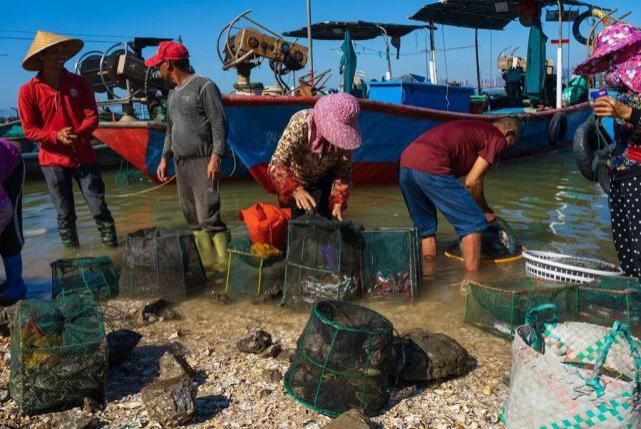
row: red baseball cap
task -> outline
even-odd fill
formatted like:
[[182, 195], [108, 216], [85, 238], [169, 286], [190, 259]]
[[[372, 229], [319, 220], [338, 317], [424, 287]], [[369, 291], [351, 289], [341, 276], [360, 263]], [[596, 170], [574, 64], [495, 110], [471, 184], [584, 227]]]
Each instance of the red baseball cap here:
[[154, 67], [166, 60], [178, 61], [187, 59], [189, 56], [189, 50], [182, 44], [175, 41], [163, 41], [158, 45], [158, 49], [156, 54], [145, 61], [145, 66], [150, 67]]

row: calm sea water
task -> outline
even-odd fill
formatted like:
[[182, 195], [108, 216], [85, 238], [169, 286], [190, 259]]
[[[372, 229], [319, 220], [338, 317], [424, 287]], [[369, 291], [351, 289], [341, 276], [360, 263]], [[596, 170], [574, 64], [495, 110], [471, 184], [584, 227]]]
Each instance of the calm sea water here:
[[[540, 158], [500, 164], [490, 171], [486, 180], [486, 196], [491, 207], [511, 224], [520, 242], [529, 248], [598, 255], [612, 261], [616, 261], [611, 235], [607, 198], [598, 186], [584, 179], [576, 169], [571, 151], [566, 149]], [[81, 247], [78, 251], [62, 250], [56, 226], [56, 214], [42, 180], [29, 180], [24, 189], [24, 225], [27, 238], [23, 253], [25, 276], [31, 297], [45, 296], [49, 293], [50, 261], [64, 257], [108, 255], [119, 265], [122, 248], [107, 249], [100, 244], [95, 225], [80, 194], [76, 192], [79, 232]], [[465, 300], [458, 287], [464, 275], [462, 264], [441, 256], [435, 276], [423, 281], [411, 315], [406, 310], [407, 303], [387, 302], [373, 304], [393, 320], [409, 320], [408, 325], [427, 325], [460, 335], [478, 335], [462, 326], [462, 315]], [[147, 181], [131, 184], [117, 183], [117, 172], [111, 171], [104, 174], [108, 192], [108, 203], [116, 220], [120, 242], [124, 243], [126, 234], [149, 226], [181, 227], [185, 225], [174, 186], [170, 185], [154, 191], [133, 196], [122, 196], [150, 189], [154, 185]], [[346, 215], [368, 227], [391, 226], [410, 226], [410, 221], [399, 188], [395, 186], [355, 188]], [[254, 181], [227, 181], [221, 184], [223, 216], [234, 234], [241, 233], [244, 228], [237, 216], [239, 209], [248, 207], [256, 201], [276, 202], [275, 197], [266, 193]], [[523, 277], [525, 273], [523, 261], [509, 264], [484, 266], [481, 275], [484, 281]], [[439, 218], [439, 243], [450, 243], [456, 238], [453, 230], [444, 218]], [[229, 312], [243, 312], [243, 303], [225, 308]], [[192, 305], [199, 307], [201, 303], [196, 299]]]

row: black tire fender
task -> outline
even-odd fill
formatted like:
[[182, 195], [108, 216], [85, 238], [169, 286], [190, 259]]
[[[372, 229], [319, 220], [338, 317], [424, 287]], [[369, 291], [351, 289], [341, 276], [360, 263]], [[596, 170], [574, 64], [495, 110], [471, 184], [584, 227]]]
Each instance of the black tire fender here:
[[573, 150], [577, 166], [582, 175], [587, 179], [594, 182], [598, 180], [597, 173], [594, 168], [594, 160], [598, 146], [596, 123], [594, 116], [593, 115], [577, 128], [573, 138]]
[[581, 30], [580, 26], [585, 20], [593, 16], [592, 8], [578, 15], [572, 26], [572, 31], [573, 35], [577, 42], [584, 45], [588, 45], [588, 39], [581, 34]]
[[552, 117], [549, 124], [548, 131], [548, 141], [551, 146], [556, 146], [563, 142], [565, 139], [567, 131], [567, 116], [565, 112], [556, 112]]

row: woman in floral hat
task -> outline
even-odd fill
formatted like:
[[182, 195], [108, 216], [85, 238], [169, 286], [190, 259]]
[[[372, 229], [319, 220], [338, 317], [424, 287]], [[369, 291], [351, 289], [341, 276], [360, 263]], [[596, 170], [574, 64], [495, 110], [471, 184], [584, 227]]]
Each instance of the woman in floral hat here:
[[293, 218], [313, 209], [321, 216], [343, 220], [342, 213], [346, 207], [351, 181], [352, 152], [361, 146], [362, 139], [358, 123], [360, 108], [358, 100], [350, 94], [340, 93], [323, 96], [317, 101], [313, 109], [302, 110], [293, 115], [281, 138], [269, 164], [268, 171], [282, 206], [292, 208]]
[[607, 86], [618, 91], [619, 95], [615, 98], [604, 96], [595, 101], [594, 112], [597, 117], [614, 117], [616, 149], [611, 159], [611, 181], [609, 199], [614, 244], [623, 270], [629, 275], [641, 278], [641, 191], [641, 133], [641, 30], [626, 24], [614, 24], [600, 32], [596, 38], [594, 51], [590, 58], [576, 68], [576, 74], [583, 75], [606, 72], [605, 78]]

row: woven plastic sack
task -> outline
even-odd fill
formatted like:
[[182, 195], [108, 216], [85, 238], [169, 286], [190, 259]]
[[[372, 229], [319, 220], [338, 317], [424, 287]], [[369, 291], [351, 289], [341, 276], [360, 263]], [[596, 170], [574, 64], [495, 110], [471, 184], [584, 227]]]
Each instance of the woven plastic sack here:
[[256, 245], [252, 246], [248, 238], [233, 239], [227, 251], [228, 257], [226, 283], [226, 293], [230, 295], [252, 295], [259, 296], [266, 291], [272, 293], [274, 289], [283, 290], [285, 267], [284, 256], [282, 252], [261, 254], [256, 251]]
[[32, 415], [57, 409], [76, 406], [86, 397], [103, 403], [107, 370], [107, 348], [101, 310], [95, 300], [73, 297], [47, 301], [24, 300], [19, 302], [14, 321], [10, 347], [11, 359], [10, 389], [11, 395], [23, 414]]
[[362, 231], [363, 254], [362, 259], [363, 270], [362, 275], [364, 291], [369, 296], [377, 297], [393, 295], [413, 298], [417, 293], [422, 274], [421, 271], [422, 267], [420, 241], [417, 230], [413, 228], [382, 228]]
[[161, 228], [149, 228], [139, 230], [128, 235], [124, 252], [120, 282], [120, 294], [129, 297], [161, 297], [171, 299], [180, 299], [201, 291], [206, 283], [206, 277], [192, 231], [184, 230], [173, 230]]
[[594, 282], [580, 285], [578, 298], [581, 318], [593, 323], [610, 327], [614, 321], [619, 320], [632, 327], [638, 326], [641, 321], [641, 286], [638, 278], [624, 277], [602, 277]]
[[290, 396], [303, 405], [325, 415], [336, 416], [353, 408], [362, 410], [369, 415], [378, 414], [384, 406], [388, 397], [388, 377], [391, 372], [393, 327], [389, 320], [370, 309], [352, 304], [335, 301], [319, 301], [313, 305], [310, 318], [302, 334], [297, 341], [297, 348], [292, 363], [284, 377], [285, 389]]
[[362, 296], [361, 264], [362, 250], [361, 236], [362, 226], [348, 221], [343, 222], [333, 221], [317, 216], [302, 216], [290, 221], [288, 227], [288, 238], [286, 262], [285, 281], [282, 303], [286, 305], [310, 307], [314, 301], [332, 299], [342, 301], [353, 299]]
[[60, 259], [51, 263], [52, 273], [52, 299], [61, 296], [83, 296], [98, 300], [114, 298], [118, 295], [119, 287], [118, 281], [119, 277], [110, 258], [105, 256], [95, 257], [68, 259]]
[[564, 320], [577, 318], [579, 311], [577, 286], [542, 282], [527, 278], [501, 281], [486, 284], [475, 282], [469, 282], [462, 287], [466, 300], [464, 321], [477, 327], [507, 338], [512, 338], [516, 330], [523, 322], [529, 310], [535, 306], [548, 303], [555, 303]]
[[536, 314], [547, 306], [539, 306], [528, 315], [528, 324], [519, 328], [513, 342], [510, 394], [500, 417], [507, 428], [585, 428], [589, 427], [608, 428], [641, 428], [641, 413], [639, 409], [639, 396], [641, 392], [639, 341], [630, 334], [627, 325], [617, 322], [610, 328], [590, 324], [573, 322], [559, 323], [539, 323]]

